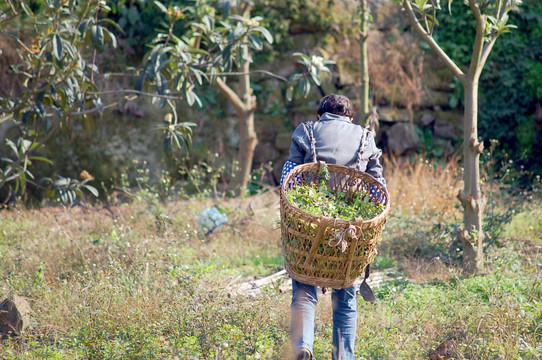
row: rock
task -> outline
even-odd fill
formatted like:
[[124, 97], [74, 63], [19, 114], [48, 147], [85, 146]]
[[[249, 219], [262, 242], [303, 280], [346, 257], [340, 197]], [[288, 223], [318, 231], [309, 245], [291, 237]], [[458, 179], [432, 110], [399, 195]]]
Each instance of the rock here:
[[451, 86], [454, 82], [454, 78], [453, 74], [447, 67], [443, 65], [442, 61], [436, 56], [429, 56], [424, 58], [424, 77], [423, 81], [424, 85], [429, 89], [436, 91], [448, 92], [452, 90]]
[[11, 336], [19, 336], [30, 324], [30, 315], [31, 309], [29, 304], [23, 297], [13, 294], [3, 300], [0, 304], [0, 338], [3, 338]]
[[405, 26], [409, 23], [403, 13], [401, 7], [397, 6], [390, 6], [390, 2], [387, 0], [377, 0], [369, 3], [370, 8], [370, 12], [373, 16], [374, 20], [371, 23], [371, 27], [377, 27], [380, 32], [386, 32], [391, 29], [398, 28]]
[[125, 103], [123, 108], [124, 112], [123, 113], [131, 116], [142, 117], [144, 116], [144, 113], [141, 107], [136, 103], [132, 101], [129, 101]]
[[267, 162], [276, 160], [278, 156], [278, 151], [272, 144], [266, 143], [261, 143], [257, 145], [255, 150], [253, 162], [256, 164], [266, 163]]
[[349, 58], [345, 57], [346, 58], [341, 58], [337, 59], [336, 66], [338, 70], [340, 84], [344, 86], [356, 84], [359, 82], [359, 68], [353, 68], [352, 65], [353, 61]]
[[464, 114], [462, 110], [456, 109], [457, 110], [435, 111], [433, 113], [436, 118], [444, 121], [454, 125], [458, 130], [458, 132], [461, 127], [462, 127]]
[[380, 121], [391, 122], [409, 122], [411, 119], [411, 114], [408, 110], [404, 109], [390, 108], [379, 108], [378, 111]]
[[431, 108], [440, 107], [440, 108], [449, 106], [449, 91], [444, 91], [428, 90], [422, 98], [419, 106], [423, 108]]
[[280, 151], [287, 151], [290, 149], [292, 133], [290, 132], [281, 132], [276, 135], [275, 142], [275, 147]]
[[440, 345], [434, 350], [430, 352], [429, 357], [430, 360], [441, 360], [456, 359], [457, 357], [456, 351], [460, 344], [454, 339], [449, 339]]
[[433, 114], [429, 113], [425, 113], [421, 116], [420, 121], [421, 125], [424, 126], [430, 126], [436, 119], [436, 118]]
[[433, 127], [435, 136], [438, 137], [446, 139], [455, 139], [457, 136], [454, 126], [454, 125], [440, 119], [436, 119]]
[[452, 140], [448, 139], [443, 139], [435, 137], [434, 136], [431, 142], [433, 148], [435, 149], [439, 149], [441, 150], [441, 154], [445, 156], [450, 156], [454, 154], [455, 149], [452, 143]]
[[316, 107], [308, 107], [302, 110], [305, 110], [303, 111], [298, 111], [293, 114], [294, 115], [290, 117], [290, 122], [294, 128], [296, 128], [302, 123], [312, 121], [317, 121], [316, 112], [317, 111]]
[[386, 131], [388, 147], [392, 150], [395, 155], [407, 155], [411, 153], [416, 151], [421, 145], [421, 141], [416, 129], [416, 126], [410, 123], [398, 123], [393, 125], [390, 129]]
[[434, 350], [430, 351], [429, 356], [429, 360], [447, 360], [452, 359], [463, 358], [462, 354], [459, 352], [461, 343], [463, 342], [466, 337], [466, 333], [462, 330], [458, 330], [448, 335], [447, 339], [443, 342]]
[[297, 67], [296, 65], [289, 62], [287, 63], [281, 64], [282, 65], [278, 67], [278, 71], [276, 71], [276, 74], [283, 77], [287, 78], [293, 73], [296, 71]]
[[280, 159], [273, 163], [272, 177], [273, 175], [273, 185], [279, 185], [282, 174], [282, 172], [283, 166], [286, 160], [287, 159]]

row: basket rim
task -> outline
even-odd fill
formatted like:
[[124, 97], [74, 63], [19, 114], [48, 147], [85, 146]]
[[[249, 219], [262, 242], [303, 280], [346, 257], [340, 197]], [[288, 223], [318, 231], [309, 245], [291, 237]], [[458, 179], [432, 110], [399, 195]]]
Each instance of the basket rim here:
[[280, 187], [280, 197], [291, 207], [313, 219], [322, 219], [328, 221], [333, 221], [338, 225], [348, 225], [353, 223], [359, 225], [369, 225], [374, 223], [378, 223], [386, 219], [387, 216], [391, 209], [391, 204], [388, 189], [378, 181], [375, 177], [368, 173], [354, 168], [336, 164], [330, 164], [326, 163], [328, 169], [337, 168], [348, 169], [348, 171], [356, 173], [362, 177], [366, 177], [373, 181], [385, 192], [387, 200], [384, 211], [372, 218], [364, 220], [361, 218], [356, 218], [348, 220], [347, 219], [335, 218], [323, 216], [317, 216], [309, 213], [301, 209], [287, 199], [286, 194], [286, 184], [288, 184], [292, 176], [293, 176], [305, 167], [313, 167], [319, 163], [310, 162], [298, 165], [288, 173]]

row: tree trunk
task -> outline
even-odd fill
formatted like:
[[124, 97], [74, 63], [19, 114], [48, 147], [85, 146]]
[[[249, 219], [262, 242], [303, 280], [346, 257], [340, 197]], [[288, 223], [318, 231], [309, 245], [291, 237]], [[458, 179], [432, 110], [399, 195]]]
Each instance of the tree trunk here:
[[473, 274], [481, 270], [483, 263], [483, 246], [484, 234], [482, 226], [482, 216], [485, 204], [485, 200], [480, 189], [480, 181], [479, 158], [483, 148], [483, 143], [478, 143], [477, 122], [478, 92], [478, 84], [477, 80], [468, 79], [464, 83], [465, 100], [464, 121], [464, 142], [463, 146], [464, 178], [464, 189], [460, 192], [458, 196], [464, 208], [464, 222], [465, 228], [461, 235], [463, 247], [463, 265], [464, 269], [467, 274]]
[[[252, 90], [250, 84], [250, 63], [244, 59], [240, 69], [242, 74], [240, 81], [240, 95], [244, 104], [244, 111], [239, 113], [240, 129], [240, 138], [238, 158], [240, 162], [238, 171], [235, 178], [234, 185], [239, 188], [241, 195], [245, 195], [248, 182], [252, 168], [252, 164], [254, 152], [257, 142], [257, 136], [254, 127], [254, 115], [256, 107], [256, 99], [252, 94]], [[248, 59], [248, 48], [245, 44], [242, 48], [243, 57]]]
[[361, 32], [360, 47], [361, 75], [360, 103], [361, 119], [362, 126], [368, 126], [369, 102], [369, 81], [368, 58], [368, 47], [367, 43], [368, 35], [369, 10], [367, 0], [360, 0], [360, 11], [361, 21], [360, 28]]
[[240, 140], [238, 157], [240, 162], [239, 165], [239, 171], [237, 172], [234, 184], [239, 187], [241, 195], [245, 195], [247, 188], [249, 178], [251, 173], [254, 151], [257, 144], [257, 137], [254, 128], [254, 110], [250, 110], [240, 117]]
[[[483, 266], [483, 246], [484, 234], [482, 226], [482, 216], [486, 201], [480, 189], [480, 180], [479, 157], [483, 150], [483, 143], [478, 142], [477, 124], [478, 102], [478, 82], [485, 63], [500, 33], [496, 28], [492, 28], [488, 32], [488, 15], [483, 14], [479, 4], [474, 0], [467, 0], [476, 21], [476, 33], [471, 60], [468, 73], [464, 73], [440, 47], [430, 33], [421, 26], [409, 0], [402, 0], [403, 7], [409, 20], [417, 34], [434, 50], [437, 55], [463, 84], [465, 105], [464, 120], [463, 156], [464, 172], [464, 189], [459, 192], [458, 197], [464, 209], [464, 222], [465, 228], [460, 234], [463, 245], [463, 264], [466, 274], [472, 274], [481, 270]], [[494, 16], [500, 24], [506, 24], [508, 13], [511, 9], [509, 1], [499, 2]]]

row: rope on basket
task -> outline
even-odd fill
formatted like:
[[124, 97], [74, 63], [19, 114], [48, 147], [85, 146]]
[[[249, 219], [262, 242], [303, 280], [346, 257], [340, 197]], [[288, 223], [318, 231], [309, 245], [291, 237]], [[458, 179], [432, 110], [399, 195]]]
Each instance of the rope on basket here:
[[312, 162], [317, 162], [316, 147], [316, 140], [313, 133], [314, 123], [315, 122], [305, 122], [303, 124], [305, 128], [308, 133], [308, 135], [310, 143], [310, 148], [311, 152]]
[[[333, 233], [334, 239], [330, 238], [328, 241], [328, 245], [332, 247], [339, 247], [341, 250], [341, 252], [345, 252], [348, 246], [347, 236], [348, 237], [353, 240], [357, 238], [362, 231], [361, 227], [353, 224], [349, 224], [349, 226], [342, 231], [334, 231]], [[336, 218], [334, 221], [334, 228], [335, 226]]]

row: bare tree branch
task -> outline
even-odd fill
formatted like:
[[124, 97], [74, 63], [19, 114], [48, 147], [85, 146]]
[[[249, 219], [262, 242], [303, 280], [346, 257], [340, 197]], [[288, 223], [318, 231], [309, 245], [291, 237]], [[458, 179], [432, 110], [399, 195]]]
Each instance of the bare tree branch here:
[[119, 89], [117, 90], [110, 90], [95, 92], [88, 92], [88, 94], [92, 95], [115, 94], [130, 94], [143, 95], [147, 96], [167, 99], [172, 100], [179, 100], [183, 92], [177, 92], [171, 93], [167, 95], [151, 93], [130, 89]]
[[488, 57], [495, 43], [498, 36], [495, 34], [496, 35], [491, 37], [490, 41], [485, 44], [480, 57], [478, 73], [477, 72], [476, 76], [479, 77]]
[[483, 21], [484, 23], [485, 21], [485, 19], [483, 19], [482, 14], [478, 5], [477, 5], [475, 0], [468, 0], [469, 4], [469, 5], [477, 23], [477, 24]]
[[0, 125], [9, 120], [13, 118], [13, 114], [10, 114], [2, 118], [0, 118]]
[[11, 0], [8, 0], [9, 5], [16, 16], [17, 14], [18, 16], [18, 13], [16, 9]]
[[411, 24], [420, 37], [429, 44], [429, 45], [437, 55], [461, 82], [464, 83], [465, 74], [445, 52], [441, 48], [436, 42], [423, 28], [416, 17], [409, 0], [403, 0], [403, 7]]
[[247, 108], [241, 98], [220, 78], [217, 78], [216, 85], [223, 94], [231, 103], [239, 114], [241, 114], [247, 111]]
[[482, 54], [484, 46], [484, 40], [487, 23], [486, 17], [481, 13], [480, 9], [475, 0], [469, 0], [469, 5], [476, 21], [476, 34], [474, 43], [473, 48], [472, 59], [469, 68], [469, 78], [476, 81], [481, 73], [481, 68], [483, 65], [481, 62]]
[[253, 71], [245, 72], [238, 72], [220, 73], [216, 73], [208, 74], [208, 75], [229, 76], [236, 76], [249, 75], [255, 73], [262, 73], [278, 79], [285, 82], [288, 82], [288, 79], [282, 76], [278, 75], [266, 70], [251, 70]]
[[[66, 116], [71, 117], [73, 117], [87, 114], [96, 112], [97, 111], [104, 110], [113, 107], [117, 105], [122, 101], [118, 100], [113, 102], [106, 105], [100, 106], [95, 107], [93, 108], [78, 112], [71, 112], [66, 114]], [[133, 100], [137, 98], [137, 96], [133, 96], [135, 97], [128, 98], [125, 100], [129, 101]], [[53, 114], [49, 114], [47, 115], [51, 115]]]
[[[490, 53], [499, 35], [496, 29], [492, 29], [489, 35], [489, 41], [485, 42], [485, 36], [487, 24], [487, 17], [481, 13], [480, 9], [475, 0], [469, 0], [469, 4], [472, 12], [474, 15], [477, 25], [477, 32], [473, 52], [472, 62], [469, 71], [469, 76], [473, 79], [478, 79]], [[500, 22], [507, 13], [508, 0], [506, 0], [498, 7], [496, 17]]]

